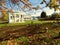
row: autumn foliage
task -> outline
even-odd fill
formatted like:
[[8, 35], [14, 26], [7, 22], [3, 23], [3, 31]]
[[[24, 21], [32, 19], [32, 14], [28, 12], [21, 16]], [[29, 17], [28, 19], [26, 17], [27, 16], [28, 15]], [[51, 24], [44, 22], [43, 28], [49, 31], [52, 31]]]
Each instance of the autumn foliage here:
[[11, 0], [12, 3], [15, 4], [20, 1], [18, 0]]
[[2, 11], [2, 19], [5, 20], [7, 19], [7, 15], [6, 11], [2, 9], [1, 13]]
[[5, 3], [5, 2], [3, 0], [1, 3], [3, 7]]

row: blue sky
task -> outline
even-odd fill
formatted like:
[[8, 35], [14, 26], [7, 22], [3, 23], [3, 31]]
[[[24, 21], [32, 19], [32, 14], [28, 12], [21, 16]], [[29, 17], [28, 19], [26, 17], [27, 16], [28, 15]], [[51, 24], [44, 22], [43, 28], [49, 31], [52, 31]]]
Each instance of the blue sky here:
[[[40, 3], [44, 0], [29, 0], [29, 3], [30, 1], [32, 5], [35, 6], [40, 5]], [[50, 0], [46, 0], [46, 3], [50, 2], [48, 1]], [[42, 4], [42, 6], [43, 6], [43, 5]]]
[[[44, 4], [39, 4], [43, 1], [41, 0], [29, 0], [29, 1], [32, 5], [33, 6], [38, 6], [38, 4], [41, 8], [45, 6], [45, 2]], [[12, 9], [16, 10], [19, 8], [17, 6], [12, 4], [11, 2], [7, 2], [7, 0], [6, 1], [6, 6], [9, 7], [14, 8]], [[47, 4], [49, 1], [50, 0], [46, 0]], [[23, 3], [20, 2], [20, 4], [24, 5], [23, 4]]]
[[42, 1], [43, 0], [29, 0], [29, 3], [30, 1], [33, 6], [39, 5]]
[[[51, 15], [54, 12], [54, 9], [50, 9], [49, 7], [45, 7], [47, 5], [44, 3], [43, 4], [40, 4], [43, 0], [29, 0], [30, 3], [32, 4], [32, 6], [39, 6], [40, 8], [40, 9], [35, 11], [36, 10], [26, 11], [26, 13], [31, 14], [31, 15], [38, 16], [41, 14], [42, 11], [45, 11], [47, 13], [47, 15]], [[6, 6], [11, 8], [15, 10], [19, 10], [20, 11], [20, 7], [17, 6], [17, 5], [14, 5], [11, 2], [8, 2], [6, 1]], [[24, 4], [21, 2], [20, 3], [19, 6], [20, 6]], [[50, 0], [46, 0], [46, 3], [48, 3]], [[42, 7], [43, 9], [41, 9]], [[43, 7], [44, 7], [44, 8]]]

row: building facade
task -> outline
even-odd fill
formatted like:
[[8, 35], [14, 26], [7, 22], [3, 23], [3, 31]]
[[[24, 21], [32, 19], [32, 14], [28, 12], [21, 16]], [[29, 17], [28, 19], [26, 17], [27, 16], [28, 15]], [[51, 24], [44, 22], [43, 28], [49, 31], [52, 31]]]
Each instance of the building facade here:
[[28, 20], [32, 20], [32, 16], [30, 15], [25, 14], [27, 13], [21, 12], [11, 12], [13, 13], [9, 13], [8, 16], [8, 22], [11, 23], [17, 23], [24, 22]]

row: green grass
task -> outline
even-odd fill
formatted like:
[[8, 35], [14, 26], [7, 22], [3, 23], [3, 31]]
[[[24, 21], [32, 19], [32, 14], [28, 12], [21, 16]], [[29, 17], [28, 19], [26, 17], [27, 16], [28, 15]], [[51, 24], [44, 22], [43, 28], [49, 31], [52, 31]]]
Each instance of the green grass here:
[[55, 22], [53, 21], [44, 21], [32, 20], [33, 21], [29, 21], [18, 23], [12, 23], [0, 24], [0, 27], [9, 26], [11, 26], [22, 25], [34, 24], [41, 24], [51, 22]]
[[[39, 21], [35, 20], [37, 21], [29, 21], [18, 23], [12, 23], [0, 24], [0, 27], [9, 26], [13, 26], [20, 25], [24, 25], [33, 24], [37, 24], [41, 22]], [[33, 23], [32, 24], [32, 22], [33, 22]]]
[[8, 26], [12, 26], [21, 25], [26, 25], [31, 23], [25, 22], [23, 23], [10, 23], [4, 24], [0, 24], [0, 27]]

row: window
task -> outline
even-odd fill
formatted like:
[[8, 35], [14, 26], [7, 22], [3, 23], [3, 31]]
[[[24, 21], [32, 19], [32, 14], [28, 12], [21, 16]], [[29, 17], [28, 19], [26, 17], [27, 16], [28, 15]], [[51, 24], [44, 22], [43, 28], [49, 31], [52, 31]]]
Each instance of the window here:
[[21, 17], [22, 19], [22, 14]]
[[16, 17], [19, 18], [19, 16], [20, 15], [16, 14]]
[[15, 16], [10, 16], [11, 19], [15, 18], [13, 17]]
[[10, 16], [11, 19], [13, 19], [13, 16]]
[[19, 19], [17, 19], [16, 22], [19, 22]]

